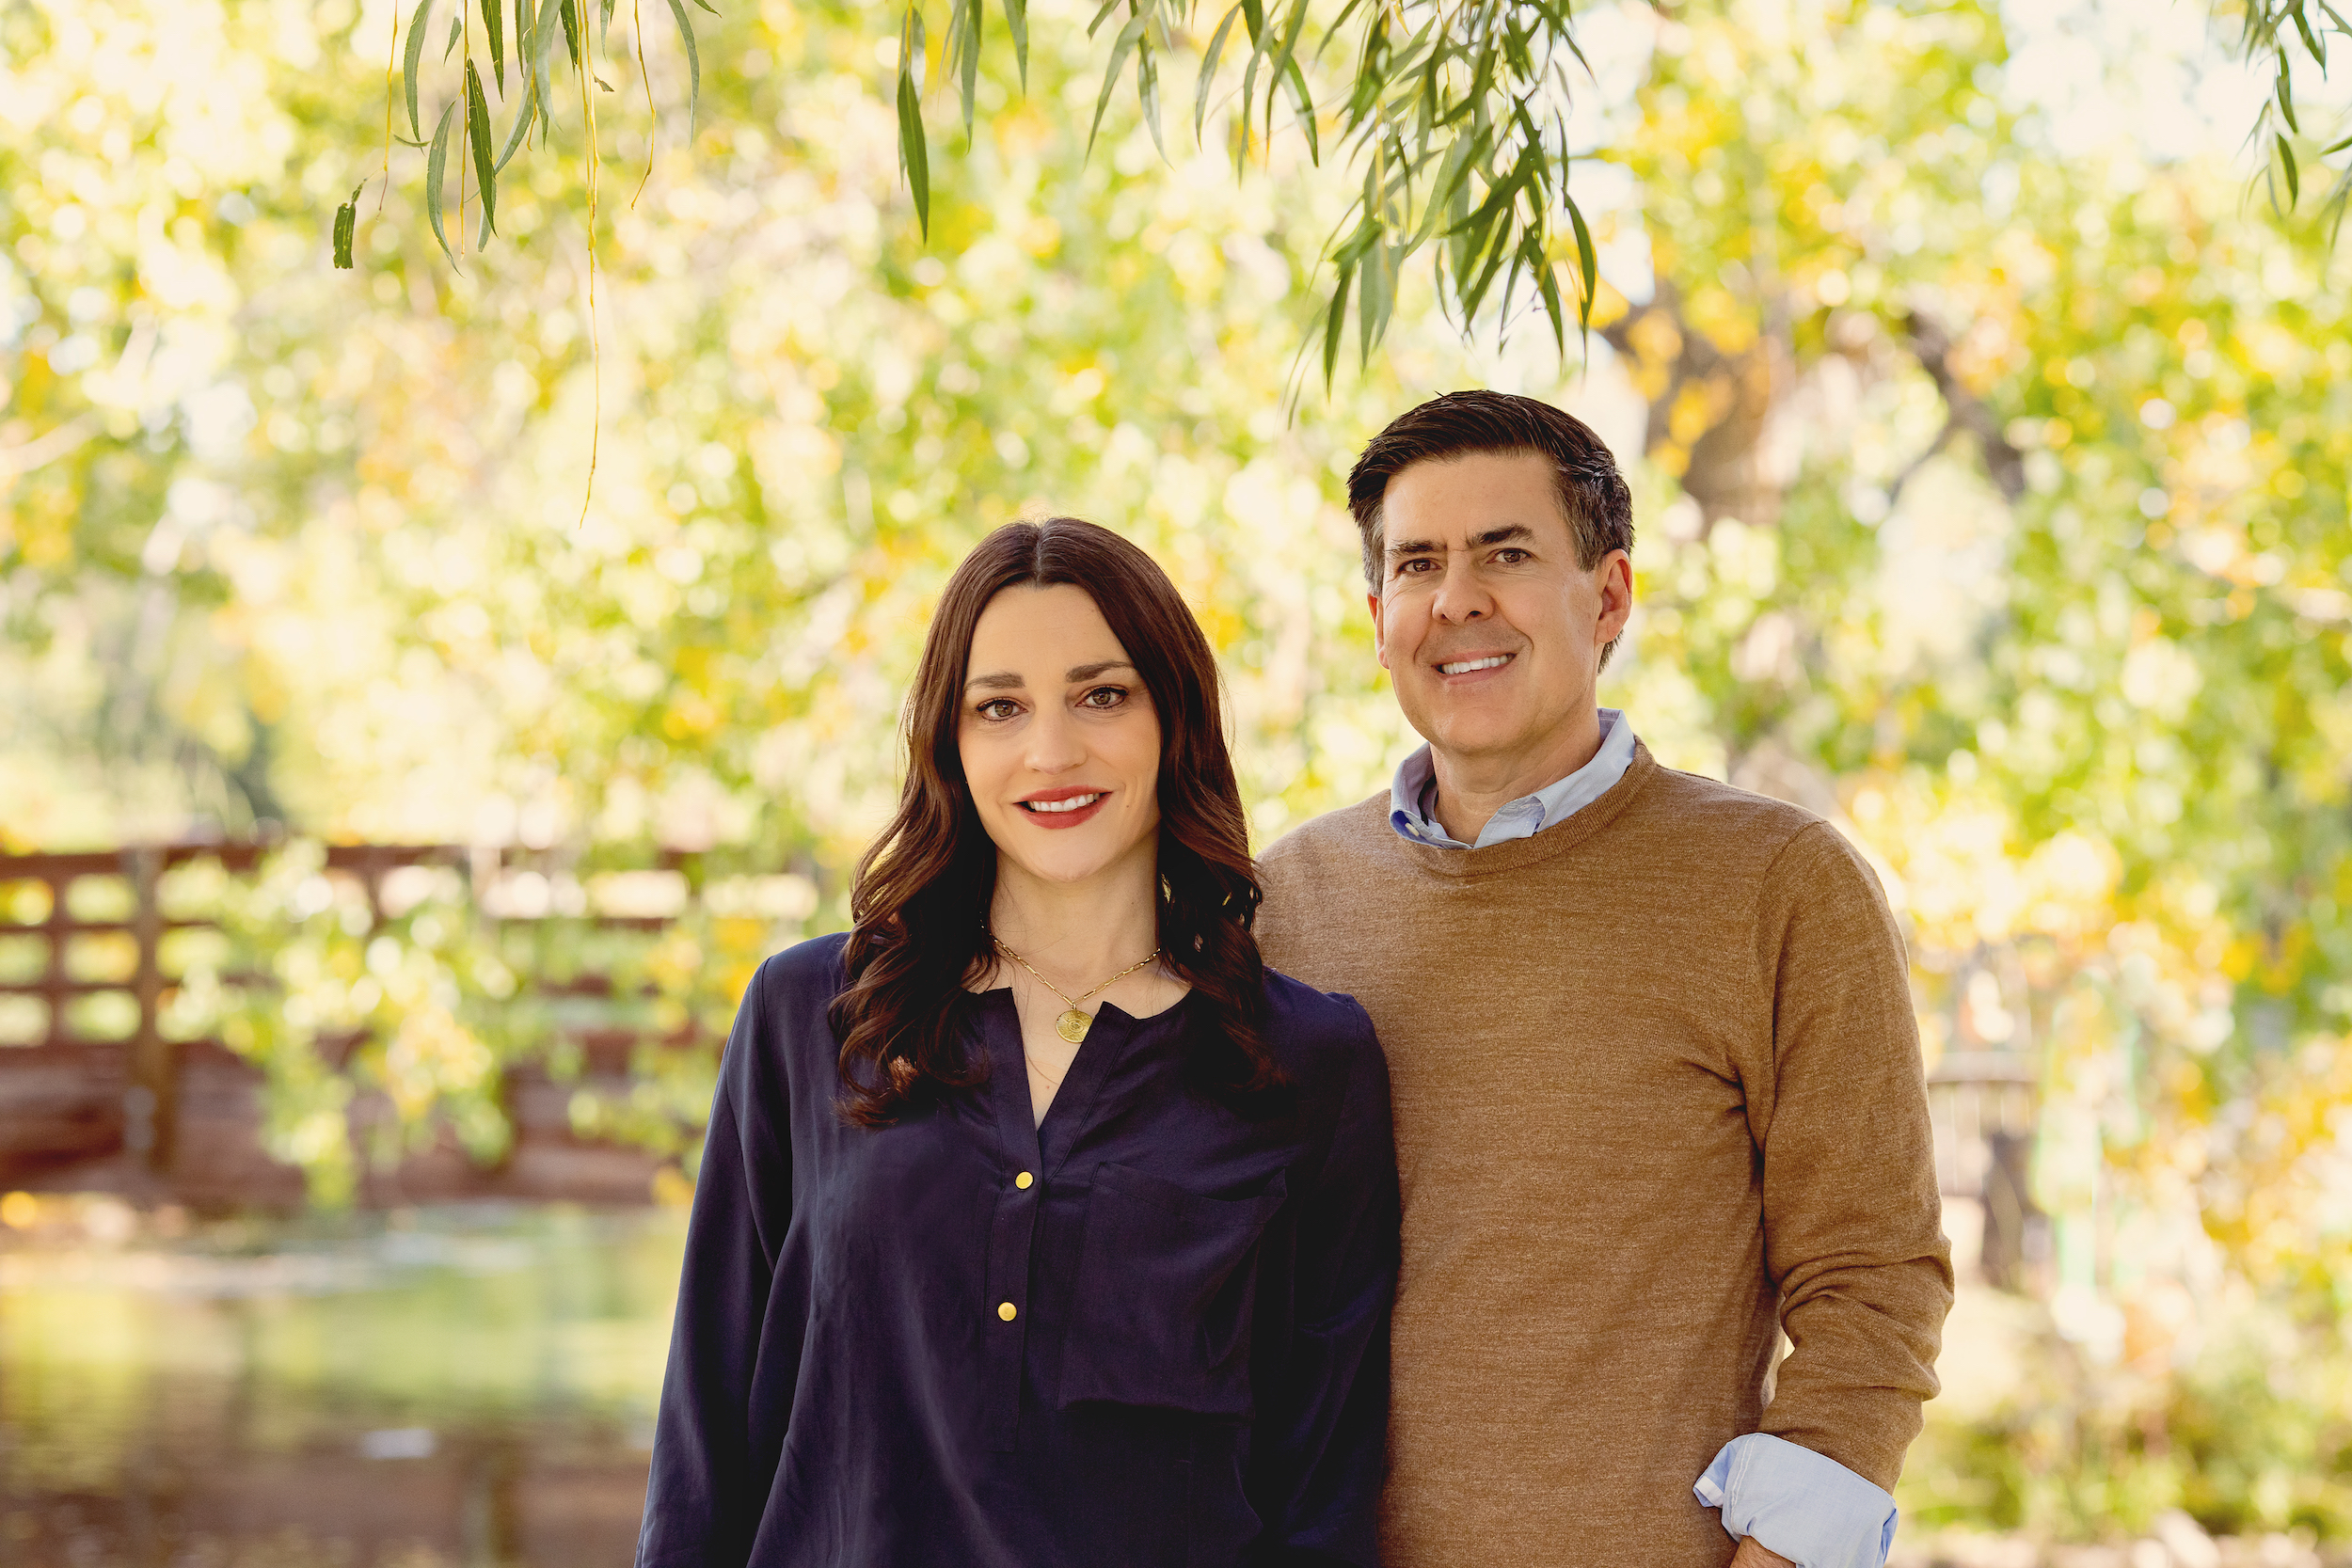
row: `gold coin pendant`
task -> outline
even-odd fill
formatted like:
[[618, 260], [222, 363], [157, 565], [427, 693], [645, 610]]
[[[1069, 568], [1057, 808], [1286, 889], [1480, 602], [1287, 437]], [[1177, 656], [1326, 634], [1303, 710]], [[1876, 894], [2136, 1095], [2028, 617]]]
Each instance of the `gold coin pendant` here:
[[1081, 1043], [1089, 1031], [1092, 1021], [1091, 1017], [1073, 1006], [1061, 1013], [1056, 1021], [1057, 1031], [1065, 1041], [1073, 1044]]

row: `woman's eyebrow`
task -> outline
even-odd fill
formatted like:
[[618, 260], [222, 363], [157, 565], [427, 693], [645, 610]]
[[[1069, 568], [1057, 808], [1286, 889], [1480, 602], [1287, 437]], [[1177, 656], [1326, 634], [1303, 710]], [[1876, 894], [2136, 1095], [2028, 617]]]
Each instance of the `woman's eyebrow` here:
[[1069, 682], [1074, 683], [1091, 679], [1112, 669], [1136, 669], [1131, 662], [1122, 658], [1113, 658], [1073, 667], [1067, 672], [1066, 678]]
[[1025, 685], [1025, 679], [1017, 672], [1002, 671], [971, 678], [965, 684], [965, 689], [980, 689], [995, 690], [1021, 690]]

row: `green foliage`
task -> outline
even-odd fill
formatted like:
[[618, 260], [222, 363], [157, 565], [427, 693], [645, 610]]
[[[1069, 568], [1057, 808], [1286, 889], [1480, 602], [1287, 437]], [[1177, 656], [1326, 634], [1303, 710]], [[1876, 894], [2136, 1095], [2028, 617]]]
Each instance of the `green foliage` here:
[[[1447, 255], [1443, 299], [1385, 226], [1333, 315], [1325, 242], [1362, 230], [1364, 182], [1318, 176], [1274, 115], [1284, 13], [1216, 19], [1248, 115], [1195, 90], [1197, 152], [1155, 142], [1136, 89], [1105, 97], [1088, 12], [1007, 10], [1009, 56], [971, 10], [883, 61], [868, 12], [771, 5], [708, 24], [701, 131], [659, 148], [641, 205], [604, 214], [592, 319], [571, 163], [519, 160], [497, 182], [502, 246], [453, 276], [414, 222], [354, 211], [353, 273], [320, 264], [317, 220], [350, 186], [309, 150], [367, 142], [378, 70], [352, 58], [346, 16], [278, 30], [249, 8], [164, 12], [125, 2], [0, 16], [22, 89], [0, 121], [1, 444], [14, 482], [0, 519], [7, 714], [0, 829], [13, 843], [107, 842], [157, 822], [289, 820], [314, 836], [535, 845], [585, 893], [582, 909], [401, 949], [451, 966], [454, 1021], [492, 1056], [579, 1076], [553, 1002], [537, 1038], [476, 1027], [468, 956], [485, 950], [518, 976], [621, 974], [626, 1015], [656, 1036], [628, 1089], [575, 1084], [576, 1125], [690, 1154], [723, 1016], [760, 953], [843, 922], [846, 876], [896, 787], [889, 720], [946, 571], [991, 526], [1041, 508], [1097, 516], [1152, 549], [1200, 612], [1232, 683], [1237, 759], [1259, 839], [1378, 787], [1406, 738], [1374, 661], [1337, 482], [1365, 436], [1411, 400], [1464, 383], [1516, 385], [1608, 418], [1637, 482], [1639, 612], [1607, 691], [1665, 760], [1787, 795], [1831, 816], [1878, 860], [1908, 923], [1929, 1052], [2027, 1051], [2044, 1073], [2034, 1182], [2053, 1240], [2027, 1282], [2050, 1300], [2050, 1370], [1992, 1412], [1939, 1425], [1909, 1481], [1953, 1510], [2067, 1532], [2179, 1501], [2210, 1520], [2342, 1520], [2328, 1405], [2344, 1365], [2352, 972], [2352, 326], [2321, 227], [2241, 221], [2241, 167], [2056, 149], [2046, 113], [2021, 100], [2010, 11], [1989, 5], [1708, 5], [1657, 20], [1595, 184], [1543, 254], [1587, 280], [1597, 363], [1566, 383], [1550, 342], [1516, 360], [1464, 347], [1460, 293], [1529, 217], [1515, 189], [1466, 270], [1443, 214], [1423, 244]], [[591, 926], [599, 879], [644, 868], [660, 845], [692, 849], [686, 920], [660, 940]], [[900, 218], [896, 103], [938, 62], [971, 98], [972, 134], [926, 143], [918, 224]], [[290, 1153], [351, 1091], [256, 1019]], [[1287, 423], [1278, 405], [1303, 334], [1382, 349]], [[356, 987], [369, 946], [286, 895], [306, 972]], [[1414, 131], [1375, 102], [1354, 122], [1301, 42], [1322, 151]], [[516, 125], [536, 126], [562, 0], [516, 20]], [[414, 1131], [472, 1114], [467, 1052], [436, 1054]], [[2199, 1326], [2240, 1302], [2297, 1337], [2244, 1362]], [[587, 461], [599, 321], [610, 416], [596, 499], [582, 521], [569, 498]], [[692, 101], [691, 61], [653, 55], [657, 104]], [[188, 122], [156, 107], [214, 80], [242, 84]], [[617, 96], [603, 123], [631, 149], [655, 122]], [[1387, 326], [1366, 328], [1363, 268], [1378, 266]], [[156, 79], [110, 75], [115, 58], [168, 60]]]
[[215, 862], [179, 875], [212, 886], [176, 889], [177, 900], [215, 909], [228, 942], [185, 973], [164, 1023], [176, 1037], [217, 1037], [265, 1075], [265, 1146], [273, 1155], [303, 1168], [318, 1201], [346, 1202], [358, 1174], [347, 1114], [355, 1092], [379, 1091], [391, 1111], [366, 1154], [385, 1164], [449, 1131], [475, 1159], [494, 1159], [509, 1142], [499, 1068], [540, 1045], [541, 1019], [453, 867], [417, 867], [404, 876], [400, 911], [373, 911], [358, 883], [326, 875], [325, 847], [314, 840], [296, 840], [272, 854], [251, 880], [223, 875]]
[[[2268, 62], [2276, 83], [2249, 135], [2249, 144], [2265, 150], [2260, 180], [2269, 186], [2273, 207], [2292, 212], [2301, 199], [2297, 143], [2312, 156], [2319, 135], [2306, 135], [2300, 123], [2295, 77], [2297, 62], [2326, 77], [2328, 70], [2327, 40], [2331, 34], [2352, 45], [2352, 22], [2328, 0], [2216, 0], [2217, 22], [2237, 22], [2236, 49], [2248, 60]], [[2352, 191], [2352, 167], [2338, 172], [2318, 205], [2331, 239], [2341, 227]], [[2352, 148], [2352, 135], [2314, 153], [2325, 157]], [[2284, 182], [2286, 201], [2277, 201], [2278, 184]]]
[[[1386, 338], [1406, 267], [1426, 250], [1435, 285], [1460, 331], [1506, 333], [1519, 310], [1540, 307], [1557, 350], [1565, 353], [1566, 312], [1560, 272], [1567, 270], [1581, 331], [1589, 329], [1598, 278], [1585, 215], [1569, 185], [1579, 151], [1570, 139], [1571, 105], [1594, 89], [1571, 0], [1312, 4], [1312, 0], [1232, 0], [1200, 43], [1198, 0], [1105, 0], [1085, 30], [1104, 54], [1089, 142], [1124, 83], [1162, 152], [1160, 85], [1163, 57], [1195, 53], [1194, 135], [1205, 139], [1213, 104], [1228, 103], [1235, 169], [1274, 138], [1279, 110], [1319, 165], [1327, 120], [1342, 157], [1332, 187], [1359, 193], [1321, 249], [1330, 276], [1319, 318], [1320, 356], [1327, 386], [1352, 323], [1359, 362]], [[2304, 165], [2352, 149], [2352, 136], [2323, 148], [2301, 129], [2295, 65], [2328, 74], [2327, 36], [2352, 38], [2352, 26], [2328, 0], [2212, 0], [2216, 23], [2233, 25], [2237, 55], [2272, 65], [2276, 87], [2258, 111], [2248, 145], [2265, 150], [2261, 174], [2282, 215], [2299, 205]], [[501, 173], [535, 121], [551, 136], [558, 115], [547, 61], [558, 19], [580, 84], [583, 132], [595, 141], [591, 55], [609, 52], [612, 4], [599, 4], [588, 40], [572, 0], [543, 0], [536, 23], [524, 26], [527, 0], [516, 0], [516, 57], [530, 87], [495, 163], [481, 150], [490, 137], [462, 0], [450, 42], [463, 47], [463, 77], [450, 102], [464, 104], [486, 243]], [[899, 159], [922, 237], [930, 239], [930, 161], [922, 98], [934, 64], [953, 83], [967, 141], [974, 132], [987, 0], [948, 0], [948, 27], [934, 61], [925, 0], [908, 0], [898, 18], [895, 103]], [[409, 23], [402, 73], [411, 138], [421, 138], [420, 77], [432, 0], [420, 0]], [[667, 0], [688, 67], [687, 114], [690, 135], [701, 95], [702, 54], [684, 0]], [[2352, 166], [2332, 174], [2319, 214], [2332, 235], [2352, 196]], [[1005, 19], [1025, 89], [1028, 42], [1026, 0], [1005, 0]], [[495, 0], [484, 0], [484, 42], [503, 96], [504, 39]], [[427, 221], [441, 238], [441, 204], [428, 160]], [[1229, 47], [1239, 55], [1237, 94], [1221, 97]], [[644, 72], [645, 40], [639, 22], [634, 45]]]

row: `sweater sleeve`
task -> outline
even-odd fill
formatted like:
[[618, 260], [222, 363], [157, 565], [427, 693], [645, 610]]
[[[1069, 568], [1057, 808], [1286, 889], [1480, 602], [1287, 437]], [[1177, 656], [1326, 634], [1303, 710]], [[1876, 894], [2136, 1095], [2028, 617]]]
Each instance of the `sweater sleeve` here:
[[1748, 1116], [1761, 1162], [1767, 1270], [1780, 1292], [1781, 1323], [1791, 1343], [1759, 1430], [1823, 1454], [1881, 1487], [1891, 1489], [1922, 1422], [1921, 1404], [1939, 1390], [1933, 1365], [1953, 1291], [1948, 1245], [1943, 1235], [1923, 1071], [1902, 940], [1875, 877], [1855, 849], [1824, 822], [1803, 829], [1783, 850], [1766, 879], [1756, 919], [1757, 962], [1771, 999], [1770, 1065], [1748, 1084]]
[[725, 1047], [693, 1199], [668, 1361], [660, 1397], [637, 1559], [638, 1568], [719, 1568], [746, 1561], [766, 1498], [766, 1479], [756, 1474], [747, 1403], [774, 1273], [775, 1243], [789, 1214], [791, 1180], [789, 1136], [769, 1118], [782, 1107], [760, 1089], [763, 971], [749, 990]]
[[1267, 1528], [1246, 1558], [1251, 1568], [1295, 1568], [1343, 1564], [1370, 1568], [1376, 1562], [1375, 1519], [1386, 1458], [1391, 1309], [1397, 1278], [1398, 1189], [1387, 1067], [1367, 1018], [1352, 1004], [1361, 1038], [1350, 1042], [1345, 1089], [1327, 1154], [1298, 1214], [1289, 1341], [1273, 1363], [1280, 1372], [1262, 1399], [1249, 1492]]

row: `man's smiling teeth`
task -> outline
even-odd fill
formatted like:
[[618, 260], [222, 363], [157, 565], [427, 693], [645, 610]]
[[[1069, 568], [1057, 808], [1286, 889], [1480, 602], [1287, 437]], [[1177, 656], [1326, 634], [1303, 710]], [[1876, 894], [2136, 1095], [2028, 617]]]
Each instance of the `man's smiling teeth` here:
[[1502, 655], [1478, 659], [1440, 664], [1440, 673], [1451, 675], [1499, 667], [1509, 662], [1513, 656]]
[[1072, 797], [1064, 800], [1052, 801], [1035, 800], [1021, 802], [1031, 812], [1057, 814], [1077, 810], [1092, 804], [1102, 798], [1102, 793], [1098, 792]]

